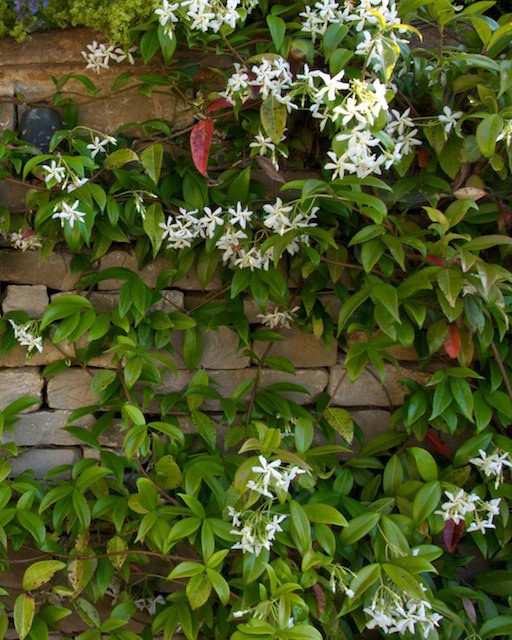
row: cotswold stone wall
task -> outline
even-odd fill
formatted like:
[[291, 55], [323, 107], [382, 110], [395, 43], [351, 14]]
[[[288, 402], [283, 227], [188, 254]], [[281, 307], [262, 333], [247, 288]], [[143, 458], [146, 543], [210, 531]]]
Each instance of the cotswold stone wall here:
[[[90, 370], [72, 366], [63, 373], [46, 380], [41, 377], [42, 367], [64, 357], [73, 359], [73, 349], [69, 346], [47, 344], [42, 352], [27, 360], [24, 349], [17, 347], [0, 361], [0, 407], [27, 393], [39, 398], [40, 403], [27, 411], [16, 425], [14, 434], [8, 434], [21, 449], [21, 456], [13, 463], [14, 474], [31, 468], [40, 477], [56, 465], [73, 463], [82, 456], [93, 455], [64, 429], [70, 411], [96, 402], [90, 389], [91, 375], [98, 368], [114, 368], [112, 358], [104, 356], [93, 361]], [[323, 392], [334, 394], [333, 405], [347, 408], [367, 437], [388, 429], [392, 409], [403, 402], [405, 390], [398, 380], [405, 375], [423, 381], [425, 375], [414, 371], [415, 352], [401, 350], [395, 354], [403, 366], [388, 366], [384, 387], [372, 371], [366, 369], [353, 384], [344, 373], [343, 354], [335, 343], [326, 346], [311, 335], [290, 329], [282, 331], [285, 339], [272, 347], [272, 355], [287, 357], [297, 369], [296, 376], [269, 369], [262, 372], [261, 385], [293, 381], [307, 388], [310, 395], [290, 394], [301, 404], [310, 404]], [[48, 100], [55, 88], [52, 76], [58, 78], [70, 73], [85, 73], [81, 51], [93, 40], [103, 41], [100, 36], [82, 29], [35, 35], [29, 41], [20, 45], [9, 39], [0, 40], [0, 127], [16, 128], [24, 108]], [[109, 95], [109, 88], [118, 73], [129, 69], [135, 74], [149, 71], [126, 63], [101, 74], [89, 76], [102, 88], [102, 94], [87, 96], [83, 86], [73, 80], [67, 88], [77, 92], [79, 124], [110, 133], [126, 123], [162, 118], [178, 130], [193, 122], [191, 113], [167, 93], [147, 97], [130, 90], [120, 95]], [[0, 251], [1, 311], [24, 310], [33, 318], [40, 318], [49, 300], [63, 292], [74, 292], [78, 276], [70, 273], [70, 254], [55, 251], [42, 261], [37, 252], [21, 252], [5, 246]], [[202, 365], [216, 383], [219, 393], [230, 395], [238, 384], [255, 376], [258, 369], [238, 350], [238, 337], [226, 327], [216, 331], [205, 331]], [[189, 274], [166, 292], [162, 307], [171, 310], [191, 310], [207, 295], [214, 299], [221, 280], [214, 277], [204, 292], [194, 274]], [[139, 271], [133, 254], [124, 248], [112, 250], [100, 260], [100, 269], [118, 266], [133, 268], [148, 285], [155, 285], [159, 271], [170, 266], [161, 258]], [[87, 295], [98, 311], [109, 311], [118, 305], [120, 281], [103, 281]], [[30, 184], [3, 180], [0, 184], [0, 203], [14, 211], [23, 211]], [[186, 370], [180, 354], [180, 345], [178, 339], [174, 343], [178, 373], [166, 375], [159, 392], [178, 391], [186, 385], [192, 374]], [[119, 432], [112, 431], [104, 437], [104, 445], [119, 448], [122, 438]], [[246, 312], [250, 322], [257, 325], [259, 310], [247, 300]], [[339, 310], [339, 302], [328, 295], [324, 302], [335, 318]], [[218, 409], [218, 402], [208, 399], [206, 406], [214, 415]], [[255, 343], [251, 348], [258, 354], [266, 345]]]

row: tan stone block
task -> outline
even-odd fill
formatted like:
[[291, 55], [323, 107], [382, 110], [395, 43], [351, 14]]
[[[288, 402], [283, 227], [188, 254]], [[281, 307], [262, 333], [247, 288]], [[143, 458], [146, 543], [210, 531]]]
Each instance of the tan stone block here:
[[378, 435], [387, 432], [389, 429], [391, 417], [391, 413], [387, 411], [376, 409], [369, 409], [367, 410], [358, 410], [350, 411], [350, 414], [355, 423], [359, 426], [364, 436], [365, 442]]
[[[278, 383], [292, 383], [303, 386], [309, 390], [309, 395], [295, 392], [284, 392], [283, 396], [301, 404], [307, 404], [313, 402], [326, 388], [329, 376], [326, 369], [307, 369], [297, 370], [295, 375], [263, 368], [260, 385], [262, 389], [270, 385]], [[239, 370], [211, 370], [207, 371], [212, 387], [224, 397], [230, 397], [238, 385], [249, 380], [255, 379], [257, 375], [257, 368], [248, 368]], [[169, 373], [164, 376], [163, 384], [156, 389], [160, 393], [166, 393], [180, 391], [187, 385], [193, 375], [180, 370], [177, 374]], [[213, 399], [206, 399], [203, 407], [208, 410], [219, 410], [220, 403]]]
[[73, 410], [82, 407], [96, 404], [98, 401], [98, 396], [91, 391], [90, 387], [92, 380], [92, 375], [95, 371], [76, 368], [72, 368], [53, 377], [48, 381], [47, 390], [47, 401], [50, 408], [55, 409], [62, 409]]
[[4, 314], [10, 311], [24, 311], [32, 318], [41, 318], [49, 302], [48, 294], [46, 286], [42, 285], [9, 285], [6, 289], [6, 294], [2, 303], [2, 309]]
[[403, 377], [408, 377], [425, 384], [430, 378], [430, 374], [391, 365], [385, 365], [385, 376], [384, 385], [381, 384], [377, 374], [373, 375], [367, 369], [363, 370], [356, 380], [352, 383], [346, 374], [343, 364], [330, 368], [330, 379], [327, 393], [333, 396], [333, 405], [345, 407], [355, 406], [368, 407], [389, 407], [402, 405], [408, 389], [398, 381]]
[[[41, 478], [51, 470], [56, 467], [62, 465], [72, 465], [78, 461], [81, 453], [79, 447], [69, 448], [58, 447], [56, 448], [31, 448], [23, 450], [20, 456], [11, 462], [12, 465], [11, 476], [17, 476], [28, 470], [33, 470], [36, 477]], [[68, 471], [65, 475], [69, 475]]]
[[[32, 396], [38, 398], [42, 401], [43, 380], [40, 376], [40, 370], [36, 368], [23, 367], [10, 369], [0, 370], [0, 409], [2, 409], [12, 402], [24, 396]], [[26, 409], [24, 413], [32, 412], [37, 410], [41, 406], [40, 402]]]
[[[121, 267], [129, 269], [138, 275], [148, 286], [153, 287], [156, 285], [157, 278], [162, 271], [171, 267], [171, 263], [163, 257], [157, 257], [155, 260], [139, 270], [135, 256], [127, 251], [116, 250], [110, 252], [101, 258], [100, 262], [101, 270], [114, 267]], [[192, 271], [175, 283], [172, 284], [174, 288], [186, 290], [198, 290], [202, 289], [194, 269]], [[120, 289], [124, 281], [111, 279], [98, 283], [98, 289], [103, 291]], [[219, 288], [221, 285], [220, 275], [216, 274], [209, 284], [203, 289], [207, 290], [213, 290]]]
[[22, 252], [14, 249], [1, 249], [0, 254], [0, 281], [19, 284], [43, 285], [61, 291], [68, 291], [73, 290], [75, 281], [79, 278], [79, 274], [70, 274], [70, 267], [71, 258], [70, 254], [53, 252], [43, 260], [37, 251]]
[[31, 357], [27, 357], [28, 353], [25, 347], [16, 346], [6, 355], [0, 358], [0, 367], [25, 367], [44, 366], [70, 356], [69, 348], [65, 348], [61, 345], [59, 345], [63, 351], [59, 351], [56, 346], [47, 340], [43, 342], [43, 353], [35, 351]]
[[[404, 361], [417, 362], [418, 360], [418, 355], [414, 347], [403, 347], [399, 345], [388, 348], [387, 351], [390, 355], [398, 360]], [[347, 348], [354, 344], [363, 342], [367, 343], [370, 337], [367, 333], [362, 331], [356, 331], [347, 335]]]
[[[23, 414], [15, 424], [12, 432], [5, 432], [4, 437], [5, 441], [11, 441], [16, 443], [20, 447], [65, 446], [71, 446], [81, 444], [65, 428], [71, 412], [69, 411], [53, 411], [43, 410], [27, 414]], [[73, 425], [85, 427], [92, 426], [96, 419], [92, 416], [85, 416], [75, 421], [74, 420]]]
[[[313, 334], [304, 332], [296, 328], [282, 329], [278, 331], [284, 338], [284, 340], [273, 342], [267, 355], [287, 358], [293, 365], [299, 368], [312, 368], [335, 365], [337, 360], [337, 343], [334, 339], [330, 347], [326, 346], [323, 342], [317, 339]], [[253, 350], [259, 357], [263, 357], [270, 344], [265, 341], [255, 341], [253, 345]]]
[[204, 330], [203, 335], [204, 343], [203, 354], [201, 362], [202, 366], [207, 369], [241, 369], [249, 366], [250, 362], [250, 357], [241, 355], [239, 348], [239, 339], [237, 333], [224, 326], [222, 326], [214, 331], [210, 330]]

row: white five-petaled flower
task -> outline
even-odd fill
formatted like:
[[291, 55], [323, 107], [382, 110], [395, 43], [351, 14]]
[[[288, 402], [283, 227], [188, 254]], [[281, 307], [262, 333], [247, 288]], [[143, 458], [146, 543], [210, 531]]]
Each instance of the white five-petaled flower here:
[[272, 329], [279, 327], [284, 328], [290, 328], [295, 313], [300, 309], [297, 306], [288, 310], [279, 310], [277, 306], [273, 311], [265, 314], [259, 314], [257, 317], [263, 325], [267, 326]]
[[66, 220], [73, 229], [75, 222], [82, 222], [86, 214], [78, 210], [79, 200], [77, 200], [70, 206], [65, 200], [58, 203], [55, 208], [52, 217], [54, 219], [60, 219], [63, 227]]
[[453, 112], [449, 106], [445, 106], [443, 109], [444, 113], [438, 116], [438, 119], [440, 123], [444, 124], [444, 132], [449, 133], [452, 128], [456, 126], [459, 119], [464, 115], [462, 111]]
[[179, 8], [179, 3], [177, 2], [172, 4], [167, 0], [163, 0], [162, 6], [154, 11], [155, 15], [159, 16], [159, 23], [164, 27], [168, 27], [167, 31], [169, 34], [172, 28], [172, 24], [178, 22], [178, 18], [175, 13]]
[[492, 454], [488, 455], [485, 451], [480, 449], [479, 451], [480, 457], [470, 459], [470, 462], [479, 468], [486, 477], [495, 477], [495, 489], [497, 489], [503, 480], [503, 475], [504, 467], [512, 468], [512, 462], [509, 458], [508, 452], [501, 452], [497, 451]]
[[242, 229], [246, 229], [248, 222], [249, 224], [254, 213], [247, 208], [243, 206], [241, 202], [237, 202], [236, 208], [232, 207], [228, 208], [228, 213], [231, 217], [230, 216], [229, 222], [232, 226], [238, 224]]
[[115, 145], [117, 144], [117, 140], [110, 136], [106, 136], [102, 138], [98, 136], [94, 136], [92, 142], [86, 146], [88, 150], [89, 148], [92, 152], [90, 157], [95, 158], [98, 153], [105, 153], [106, 148], [109, 143]]
[[57, 164], [56, 160], [52, 160], [50, 165], [42, 165], [42, 169], [46, 171], [45, 180], [46, 184], [49, 184], [53, 179], [55, 182], [60, 184], [64, 179], [66, 175], [66, 168]]

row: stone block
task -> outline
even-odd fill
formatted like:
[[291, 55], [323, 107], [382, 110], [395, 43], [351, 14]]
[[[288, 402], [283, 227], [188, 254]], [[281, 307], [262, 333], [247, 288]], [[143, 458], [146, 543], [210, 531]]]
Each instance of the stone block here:
[[391, 365], [385, 365], [385, 379], [382, 385], [377, 375], [373, 375], [367, 369], [363, 370], [355, 381], [351, 382], [342, 363], [330, 369], [330, 379], [327, 391], [333, 398], [333, 405], [347, 407], [353, 406], [368, 407], [386, 407], [399, 406], [403, 404], [407, 391], [406, 387], [398, 381], [403, 377], [408, 377], [425, 384], [430, 378], [430, 374]]
[[16, 346], [7, 354], [0, 358], [0, 367], [24, 367], [45, 366], [62, 359], [71, 355], [69, 347], [65, 348], [59, 344], [60, 350], [48, 340], [43, 342], [43, 353], [35, 351], [29, 358], [26, 347]]
[[11, 475], [16, 476], [28, 470], [33, 470], [36, 477], [41, 478], [51, 470], [57, 466], [64, 465], [71, 465], [77, 462], [80, 458], [80, 449], [77, 447], [70, 448], [58, 447], [56, 448], [30, 448], [23, 451], [20, 456], [12, 461], [12, 466]]
[[86, 370], [78, 368], [71, 368], [53, 377], [48, 381], [47, 390], [47, 398], [48, 406], [53, 409], [60, 409], [73, 410], [82, 407], [96, 404], [99, 398], [90, 389], [94, 370]]
[[[115, 250], [108, 253], [100, 259], [100, 264], [101, 270], [114, 267], [123, 267], [129, 269], [138, 275], [149, 287], [155, 287], [158, 276], [163, 270], [172, 267], [171, 263], [163, 257], [158, 257], [152, 262], [141, 269], [138, 268], [137, 261], [134, 255], [126, 251]], [[174, 288], [186, 290], [214, 290], [221, 287], [220, 275], [217, 273], [206, 287], [202, 287], [198, 279], [196, 272], [193, 268], [189, 273], [178, 281], [172, 284]], [[102, 291], [120, 289], [124, 282], [120, 280], [112, 279], [103, 281], [98, 284], [98, 289]]]
[[[42, 401], [43, 380], [40, 376], [40, 370], [36, 368], [23, 367], [10, 369], [0, 370], [0, 409], [4, 408], [10, 403], [24, 396], [33, 396], [38, 398]], [[31, 412], [36, 411], [41, 405], [41, 401], [39, 404], [33, 405], [24, 411]]]
[[207, 369], [242, 369], [249, 366], [250, 362], [250, 357], [241, 355], [239, 348], [239, 339], [237, 334], [226, 326], [222, 326], [215, 330], [205, 330], [203, 333], [204, 343], [203, 354], [201, 362], [202, 366]]
[[46, 286], [42, 285], [9, 285], [6, 289], [6, 294], [2, 303], [2, 309], [4, 314], [10, 311], [24, 311], [32, 318], [41, 318], [49, 302], [48, 294]]
[[[304, 394], [296, 392], [284, 392], [283, 396], [301, 404], [308, 404], [315, 401], [319, 394], [324, 391], [328, 383], [329, 376], [326, 369], [298, 369], [295, 375], [269, 369], [262, 369], [260, 388], [279, 383], [292, 383], [304, 386], [310, 394]], [[238, 385], [254, 378], [258, 375], [256, 367], [236, 370], [211, 370], [207, 372], [213, 387], [217, 391], [224, 397], [230, 397]], [[165, 375], [162, 385], [156, 390], [160, 393], [168, 393], [182, 390], [191, 379], [193, 374], [180, 370], [177, 374], [169, 373]], [[219, 401], [212, 399], [206, 399], [202, 407], [208, 410], [218, 410], [220, 406]]]
[[[13, 432], [6, 432], [4, 435], [5, 440], [15, 442], [19, 447], [70, 446], [81, 444], [65, 429], [71, 411], [53, 411], [43, 410], [32, 413], [22, 415], [19, 420], [15, 423]], [[95, 421], [94, 416], [84, 416], [72, 424], [86, 427], [93, 425]]]
[[[417, 362], [418, 360], [418, 355], [414, 347], [403, 347], [399, 345], [388, 348], [387, 351], [390, 355], [398, 360], [402, 361]], [[368, 342], [369, 338], [368, 334], [362, 331], [356, 331], [347, 335], [347, 348], [354, 344], [364, 342]]]
[[43, 260], [37, 251], [22, 252], [14, 249], [1, 249], [0, 254], [0, 281], [18, 284], [43, 285], [59, 291], [68, 291], [73, 290], [75, 281], [79, 278], [79, 274], [70, 274], [71, 255], [64, 253], [52, 252]]
[[[284, 338], [284, 340], [274, 342], [270, 348], [267, 355], [287, 358], [292, 364], [298, 368], [314, 368], [335, 365], [337, 360], [337, 343], [334, 339], [330, 346], [326, 346], [323, 342], [319, 340], [312, 334], [301, 331], [295, 328], [283, 329], [278, 331]], [[255, 341], [253, 345], [254, 352], [260, 357], [264, 355], [270, 344], [264, 341]]]
[[387, 411], [376, 409], [370, 409], [366, 410], [360, 410], [350, 411], [350, 414], [355, 423], [359, 426], [364, 436], [365, 442], [376, 436], [389, 430], [391, 417], [391, 413]]
[[16, 114], [14, 102], [14, 83], [8, 80], [6, 81], [0, 81], [0, 131], [7, 129], [16, 129]]
[[3, 179], [0, 183], [0, 204], [10, 209], [11, 211], [24, 209], [26, 196], [30, 188], [30, 183], [12, 182]]

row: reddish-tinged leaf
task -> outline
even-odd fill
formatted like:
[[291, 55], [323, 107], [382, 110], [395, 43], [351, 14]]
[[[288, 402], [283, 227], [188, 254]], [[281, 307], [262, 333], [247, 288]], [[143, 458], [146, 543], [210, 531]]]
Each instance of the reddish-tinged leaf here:
[[218, 98], [208, 105], [207, 109], [208, 113], [222, 108], [232, 108], [233, 106], [229, 101], [224, 98]]
[[456, 324], [452, 323], [448, 327], [448, 335], [444, 343], [444, 347], [446, 352], [450, 358], [455, 359], [459, 355], [462, 345], [460, 334]]
[[206, 118], [195, 125], [191, 131], [190, 138], [190, 144], [193, 161], [198, 171], [204, 176], [206, 176], [210, 146], [214, 128], [214, 124], [212, 118]]
[[426, 255], [424, 259], [426, 261], [438, 266], [444, 266], [444, 264], [445, 264], [443, 259], [437, 256]]
[[312, 587], [316, 598], [317, 604], [318, 616], [321, 616], [325, 609], [326, 603], [326, 596], [323, 590], [319, 584], [315, 583]]
[[445, 457], [449, 459], [452, 457], [449, 450], [446, 446], [442, 441], [437, 433], [429, 431], [426, 435], [427, 441], [433, 446], [436, 451]]
[[469, 617], [471, 621], [475, 624], [477, 623], [477, 615], [475, 607], [472, 601], [470, 600], [466, 597], [462, 597], [462, 602], [465, 610]]
[[459, 542], [464, 532], [465, 525], [465, 521], [461, 520], [459, 524], [457, 524], [451, 519], [447, 521], [443, 530], [443, 540], [446, 547], [449, 553], [453, 553], [456, 549]]
[[427, 149], [423, 148], [419, 148], [416, 153], [418, 164], [420, 168], [425, 168], [429, 157], [429, 153]]
[[280, 172], [276, 170], [271, 160], [262, 156], [257, 155], [255, 159], [260, 166], [268, 177], [277, 182], [284, 184], [286, 181], [283, 176]]

